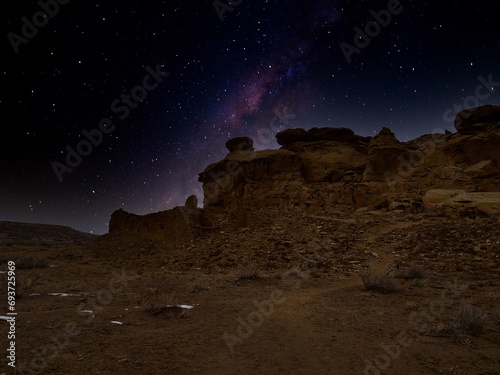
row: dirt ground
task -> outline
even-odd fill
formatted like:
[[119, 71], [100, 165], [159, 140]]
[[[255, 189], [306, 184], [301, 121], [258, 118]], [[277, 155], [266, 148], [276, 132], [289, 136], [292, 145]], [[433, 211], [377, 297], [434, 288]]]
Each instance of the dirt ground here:
[[[198, 242], [170, 250], [144, 239], [122, 241], [105, 236], [90, 243], [5, 244], [0, 246], [0, 270], [6, 273], [8, 261], [36, 255], [46, 258], [48, 267], [16, 270], [17, 283], [22, 284], [16, 303], [16, 369], [7, 366], [8, 360], [2, 355], [0, 374], [349, 374], [500, 374], [500, 218], [455, 219], [425, 215], [318, 216], [292, 213], [278, 217], [265, 212], [266, 218], [249, 227], [234, 228], [229, 220], [206, 232]], [[368, 268], [395, 276], [399, 291], [387, 294], [365, 290], [359, 274]], [[453, 336], [447, 330], [460, 310], [474, 311], [481, 324], [469, 335]], [[4, 353], [8, 350], [7, 321], [0, 320], [0, 344]], [[6, 279], [2, 273], [0, 315], [7, 314]], [[424, 279], [407, 278], [414, 264], [427, 271]], [[245, 279], [253, 270], [245, 265], [258, 268], [260, 277]], [[65, 293], [70, 295], [52, 295], [48, 293]]]

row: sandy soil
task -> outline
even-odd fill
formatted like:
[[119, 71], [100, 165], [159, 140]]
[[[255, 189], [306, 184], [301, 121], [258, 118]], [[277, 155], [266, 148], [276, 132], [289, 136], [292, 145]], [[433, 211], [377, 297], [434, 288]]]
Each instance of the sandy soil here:
[[[17, 281], [27, 286], [17, 298], [16, 343], [16, 370], [10, 368], [4, 355], [0, 367], [1, 374], [358, 374], [500, 374], [500, 275], [500, 227], [498, 218], [456, 219], [422, 216], [344, 217], [298, 216], [294, 215], [243, 230], [221, 223], [224, 228], [210, 231], [198, 242], [181, 249], [161, 249], [161, 244], [152, 244], [143, 239], [126, 247], [116, 239], [100, 238], [91, 244], [47, 243], [40, 245], [11, 243], [0, 248], [2, 273], [7, 270], [7, 261], [39, 254], [48, 260], [48, 268], [17, 269]], [[446, 328], [462, 306], [470, 306], [487, 315], [481, 329], [467, 337], [445, 337]], [[385, 294], [365, 290], [358, 273], [369, 266], [379, 273], [392, 272], [401, 288], [400, 292]], [[248, 262], [257, 264], [261, 277], [257, 279], [237, 279], [236, 275]], [[406, 279], [412, 261], [428, 271], [425, 279]], [[1, 284], [0, 316], [8, 311], [5, 276]], [[7, 321], [0, 321], [0, 344], [5, 354], [7, 348]], [[65, 297], [48, 293], [69, 293]], [[191, 309], [171, 306], [190, 305]], [[398, 271], [395, 260], [402, 264]]]

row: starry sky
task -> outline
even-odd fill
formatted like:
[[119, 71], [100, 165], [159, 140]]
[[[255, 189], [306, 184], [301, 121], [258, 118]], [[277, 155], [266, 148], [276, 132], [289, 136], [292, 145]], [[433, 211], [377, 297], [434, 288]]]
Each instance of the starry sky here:
[[152, 0], [147, 3], [129, 0], [45, 0], [4, 3], [0, 17], [0, 116], [2, 124], [0, 171], [0, 220], [61, 224], [92, 233], [106, 233], [109, 217], [118, 208], [142, 215], [183, 205], [186, 197], [195, 193], [202, 202], [202, 192], [197, 173], [226, 155], [225, 142], [233, 136], [252, 136], [257, 149], [278, 148], [274, 136], [280, 130], [292, 127], [348, 127], [362, 135], [374, 135], [384, 126], [391, 128], [402, 142], [426, 133], [453, 128], [453, 117], [461, 106], [469, 107], [479, 104], [500, 104], [500, 96], [494, 89], [500, 85], [500, 24], [498, 20], [500, 1], [477, 2], [460, 0], [420, 1], [310, 0], [306, 1], [260, 0], [207, 1], [183, 2]]

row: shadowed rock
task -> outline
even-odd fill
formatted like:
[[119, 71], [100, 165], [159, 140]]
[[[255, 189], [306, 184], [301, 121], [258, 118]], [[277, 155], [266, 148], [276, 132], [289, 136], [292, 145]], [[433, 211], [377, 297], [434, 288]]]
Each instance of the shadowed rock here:
[[278, 133], [277, 133], [276, 137], [278, 145], [287, 145], [293, 143], [306, 141], [307, 133], [307, 131], [303, 129], [299, 128], [293, 128], [291, 129], [287, 129]]
[[196, 195], [192, 195], [187, 198], [187, 199], [184, 206], [190, 208], [197, 208], [198, 204], [198, 199]]
[[[498, 191], [500, 180], [500, 128], [477, 126], [476, 121], [495, 121], [496, 106], [479, 109], [467, 118], [474, 130], [474, 134], [464, 133], [424, 135], [416, 139], [406, 142], [399, 141], [391, 130], [385, 127], [374, 137], [363, 137], [346, 128], [334, 128], [290, 129], [279, 132], [276, 137], [282, 149], [251, 152], [230, 152], [222, 161], [208, 166], [198, 179], [204, 184], [204, 207], [220, 207], [232, 209], [267, 207], [297, 207], [314, 211], [355, 211], [359, 209], [385, 211], [402, 207], [410, 213], [420, 212], [412, 207], [423, 207], [423, 198], [426, 192], [432, 189], [460, 189], [467, 192]], [[232, 151], [236, 147], [227, 147]]]
[[[462, 134], [468, 133], [471, 134], [482, 130], [479, 128], [490, 128], [494, 123], [498, 123], [500, 126], [500, 106], [486, 105], [484, 106], [476, 107], [461, 111], [456, 115], [454, 126], [457, 131]], [[482, 127], [477, 125], [482, 124]]]
[[356, 137], [353, 131], [347, 128], [333, 128], [324, 127], [320, 128], [312, 128], [308, 131], [299, 128], [287, 129], [278, 133], [276, 136], [278, 144], [284, 146], [299, 142], [316, 142], [327, 141], [348, 142], [352, 142]]
[[253, 142], [252, 138], [248, 137], [236, 137], [229, 140], [225, 143], [226, 148], [231, 152], [238, 151], [252, 151], [254, 150], [253, 146]]
[[134, 215], [120, 210], [113, 213], [110, 223], [110, 235], [155, 238], [172, 247], [185, 246], [200, 237], [213, 223], [209, 213], [230, 212], [235, 225], [242, 227], [251, 226], [251, 212], [259, 209], [298, 210], [326, 216], [333, 213], [356, 213], [398, 211], [410, 214], [419, 214], [425, 211], [439, 211], [452, 216], [500, 215], [500, 124], [488, 122], [496, 120], [498, 107], [489, 106], [471, 111], [465, 119], [467, 123], [457, 133], [423, 135], [411, 141], [401, 142], [389, 128], [384, 128], [374, 137], [363, 137], [346, 128], [289, 129], [276, 134], [282, 149], [254, 151], [252, 138], [244, 137], [233, 138], [226, 143], [229, 153], [221, 160], [208, 166], [199, 176], [199, 181], [203, 183], [204, 209], [197, 208], [197, 198], [191, 195], [183, 207], [143, 216]]

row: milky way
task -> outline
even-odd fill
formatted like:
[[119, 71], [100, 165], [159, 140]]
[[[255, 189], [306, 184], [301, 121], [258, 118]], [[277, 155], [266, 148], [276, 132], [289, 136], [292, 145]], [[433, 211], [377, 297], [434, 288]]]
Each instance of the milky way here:
[[[253, 138], [257, 149], [276, 148], [275, 134], [284, 128], [324, 126], [349, 127], [359, 134], [374, 135], [384, 126], [390, 127], [402, 141], [438, 129], [452, 129], [456, 104], [474, 103], [474, 92], [482, 77], [499, 81], [500, 25], [493, 16], [500, 7], [500, 1], [493, 1], [482, 7], [466, 1], [418, 2], [401, 1], [402, 11], [392, 15], [389, 22], [347, 61], [340, 43], [356, 44], [355, 35], [374, 19], [373, 12], [385, 12], [393, 1], [244, 1], [225, 14], [223, 23], [210, 1], [199, 5], [174, 3], [160, 0], [145, 4], [125, 0], [120, 2], [68, 3], [16, 51], [5, 36], [0, 64], [0, 108], [3, 124], [0, 199], [0, 219], [63, 224], [104, 234], [111, 213], [118, 208], [141, 214], [167, 209], [184, 203], [187, 196], [195, 194], [202, 200], [201, 184], [197, 181], [198, 173], [227, 154], [224, 144], [230, 137], [247, 135]], [[60, 183], [51, 166], [54, 161], [65, 163], [66, 147], [75, 147], [87, 139], [82, 132], [98, 128], [102, 118], [110, 118], [116, 126]], [[129, 116], [120, 120], [110, 105], [123, 95], [140, 92], [147, 70], [158, 65], [169, 74], [159, 86], [147, 92], [147, 98], [133, 103]], [[39, 10], [38, 4], [6, 3], [1, 17], [3, 36], [23, 33], [23, 17], [29, 18]], [[478, 104], [500, 104], [500, 97], [493, 91]]]

